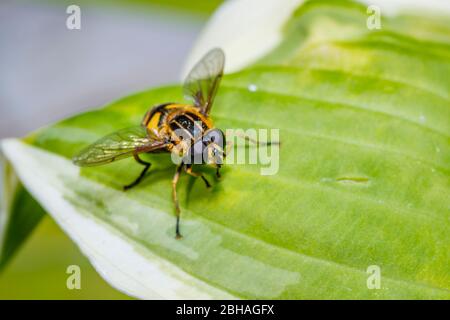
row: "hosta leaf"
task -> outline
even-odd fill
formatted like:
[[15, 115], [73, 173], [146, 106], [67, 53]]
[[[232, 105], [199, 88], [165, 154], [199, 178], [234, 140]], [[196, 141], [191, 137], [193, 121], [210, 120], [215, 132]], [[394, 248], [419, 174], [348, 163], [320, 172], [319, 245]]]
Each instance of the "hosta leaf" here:
[[39, 222], [45, 213], [36, 201], [27, 191], [18, 180], [10, 164], [2, 157], [0, 157], [2, 180], [1, 184], [2, 188], [1, 194], [2, 198], [0, 204], [0, 233], [1, 237], [0, 242], [0, 272], [6, 266], [26, 238], [29, 234]]
[[[227, 165], [223, 171], [223, 179], [215, 182], [212, 190], [206, 190], [202, 182], [187, 176], [180, 178], [179, 193], [182, 214], [182, 241], [174, 238], [174, 216], [170, 181], [175, 169], [168, 156], [160, 155], [145, 156], [154, 164], [142, 185], [125, 193], [120, 189], [135, 178], [142, 168], [130, 159], [97, 168], [77, 169], [69, 159], [83, 147], [109, 132], [137, 124], [150, 106], [182, 97], [180, 86], [160, 88], [129, 96], [100, 109], [78, 115], [39, 131], [27, 139], [27, 144], [14, 140], [3, 142], [4, 151], [26, 187], [77, 243], [107, 280], [120, 289], [137, 297], [289, 298], [450, 298], [449, 174], [450, 152], [450, 78], [450, 56], [448, 20], [407, 16], [385, 18], [382, 31], [367, 30], [365, 7], [350, 2], [312, 1], [298, 8], [285, 26], [284, 37], [277, 47], [254, 64], [235, 73], [225, 75], [212, 112], [216, 125], [221, 128], [280, 128], [280, 168], [275, 176], [260, 175], [261, 165]], [[366, 269], [372, 265], [380, 266], [381, 289], [368, 289]], [[421, 33], [409, 28], [413, 22], [425, 26]], [[203, 169], [212, 179], [213, 171]]]

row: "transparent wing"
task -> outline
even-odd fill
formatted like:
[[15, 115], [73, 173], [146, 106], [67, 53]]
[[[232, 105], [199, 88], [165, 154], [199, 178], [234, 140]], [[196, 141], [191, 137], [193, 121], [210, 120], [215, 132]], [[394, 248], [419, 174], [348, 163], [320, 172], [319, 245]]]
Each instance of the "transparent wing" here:
[[215, 48], [208, 52], [194, 67], [190, 72], [187, 77], [184, 84], [184, 94], [187, 99], [191, 99], [194, 101], [194, 105], [199, 108], [202, 113], [206, 115], [210, 112], [216, 92], [223, 74], [225, 59], [224, 52], [219, 48]]
[[139, 153], [152, 151], [164, 147], [164, 143], [160, 141], [148, 136], [145, 128], [141, 126], [137, 126], [120, 130], [101, 138], [83, 150], [72, 159], [74, 164], [81, 166], [92, 166], [104, 164], [117, 160], [132, 156], [134, 152]]

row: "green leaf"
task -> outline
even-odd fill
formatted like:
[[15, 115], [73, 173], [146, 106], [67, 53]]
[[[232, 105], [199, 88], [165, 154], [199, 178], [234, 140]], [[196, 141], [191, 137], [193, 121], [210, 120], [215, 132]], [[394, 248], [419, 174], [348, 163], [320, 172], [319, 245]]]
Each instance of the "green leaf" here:
[[[105, 278], [115, 286], [133, 296], [156, 297], [291, 299], [375, 298], [446, 299], [450, 298], [450, 211], [449, 189], [450, 137], [450, 55], [449, 18], [432, 19], [413, 15], [384, 18], [382, 31], [367, 30], [365, 7], [350, 2], [311, 1], [297, 9], [285, 26], [283, 39], [277, 47], [251, 66], [224, 77], [212, 113], [216, 126], [222, 128], [280, 128], [280, 170], [273, 176], [260, 175], [261, 165], [226, 165], [223, 171], [223, 179], [215, 182], [212, 190], [206, 190], [202, 182], [183, 175], [178, 188], [182, 215], [182, 241], [174, 238], [174, 211], [171, 199], [171, 183], [174, 167], [167, 155], [145, 156], [153, 165], [145, 181], [126, 193], [121, 191], [122, 186], [132, 181], [142, 168], [130, 159], [95, 168], [77, 169], [69, 159], [83, 147], [107, 133], [139, 123], [145, 112], [152, 106], [166, 101], [181, 100], [180, 86], [163, 87], [129, 96], [100, 109], [81, 114], [39, 131], [27, 139], [28, 145], [14, 140], [4, 141], [3, 148], [25, 186], [76, 242]], [[367, 268], [372, 265], [380, 266], [382, 288], [369, 290]], [[410, 29], [411, 24], [423, 26], [420, 32]], [[213, 172], [204, 168], [205, 173], [213, 179]]]
[[[190, 14], [200, 18], [206, 17], [214, 11], [224, 0], [198, 0], [194, 2], [189, 2], [182, 0], [103, 0], [80, 0], [76, 3], [81, 7], [93, 7], [93, 6], [101, 8], [113, 7], [117, 7], [134, 11], [154, 13], [160, 11], [166, 11], [170, 10], [171, 15], [172, 13]], [[61, 1], [56, 1], [52, 0], [47, 2], [53, 3], [61, 5]], [[66, 1], [66, 5], [68, 5], [72, 2]], [[174, 19], [173, 15], [171, 18]]]
[[2, 163], [2, 171], [3, 179], [2, 183], [3, 191], [2, 189], [1, 214], [0, 233], [2, 237], [0, 243], [0, 272], [7, 264], [20, 247], [24, 241], [39, 222], [45, 213], [40, 206], [27, 191], [18, 181], [10, 164], [3, 159], [0, 159]]

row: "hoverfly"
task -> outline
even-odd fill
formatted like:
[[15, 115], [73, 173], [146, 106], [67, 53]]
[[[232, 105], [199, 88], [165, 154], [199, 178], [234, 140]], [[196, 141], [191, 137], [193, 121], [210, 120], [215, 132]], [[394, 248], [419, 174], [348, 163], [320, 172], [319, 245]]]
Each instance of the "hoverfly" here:
[[216, 168], [216, 176], [220, 177], [219, 170], [226, 155], [224, 148], [225, 136], [220, 129], [215, 128], [209, 115], [223, 74], [225, 58], [224, 53], [221, 49], [215, 48], [208, 52], [193, 68], [188, 75], [184, 83], [183, 90], [186, 97], [193, 100], [193, 104], [166, 103], [154, 106], [146, 113], [140, 126], [123, 129], [105, 136], [83, 150], [73, 158], [73, 164], [80, 166], [95, 166], [105, 164], [128, 157], [134, 157], [135, 161], [144, 166], [139, 176], [131, 183], [124, 186], [124, 190], [130, 189], [141, 182], [152, 163], [141, 160], [140, 153], [148, 153], [175, 152], [180, 155], [182, 160], [177, 166], [172, 182], [172, 195], [176, 213], [176, 238], [181, 238], [179, 227], [180, 223], [180, 209], [177, 194], [177, 185], [180, 175], [183, 170], [188, 174], [195, 177], [200, 177], [209, 189], [211, 185], [202, 173], [192, 171], [193, 164], [191, 160], [201, 154], [201, 164], [208, 164]]

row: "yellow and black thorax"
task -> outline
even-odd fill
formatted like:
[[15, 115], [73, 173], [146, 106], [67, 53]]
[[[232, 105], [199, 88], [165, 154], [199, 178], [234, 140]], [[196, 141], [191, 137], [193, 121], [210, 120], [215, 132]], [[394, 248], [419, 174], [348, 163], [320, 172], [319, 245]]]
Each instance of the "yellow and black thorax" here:
[[193, 142], [199, 138], [201, 138], [207, 130], [213, 128], [213, 124], [211, 119], [202, 114], [197, 107], [191, 105], [171, 103], [165, 103], [154, 107], [149, 111], [148, 111], [143, 120], [142, 125], [146, 127], [149, 135], [152, 135], [162, 140], [164, 139], [168, 140], [170, 139], [174, 144], [178, 144], [182, 140], [188, 138]]

